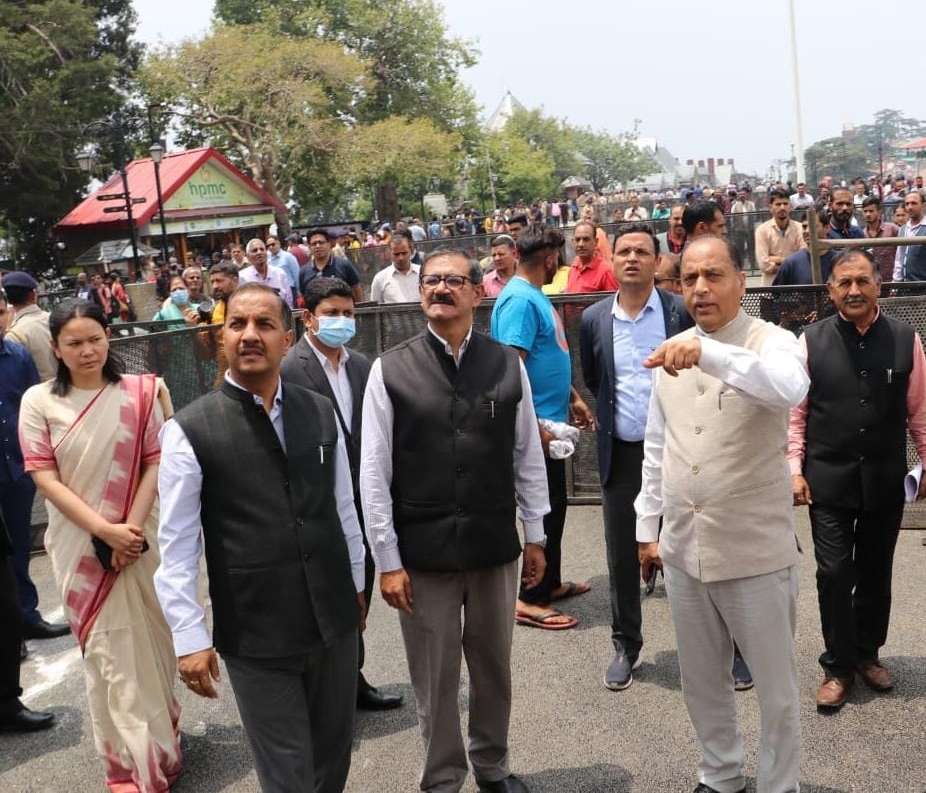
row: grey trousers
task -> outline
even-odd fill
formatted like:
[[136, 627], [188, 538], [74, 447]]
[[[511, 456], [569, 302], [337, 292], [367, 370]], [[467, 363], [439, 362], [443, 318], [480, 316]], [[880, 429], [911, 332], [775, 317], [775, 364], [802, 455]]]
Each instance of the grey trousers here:
[[798, 582], [796, 566], [759, 576], [704, 583], [669, 565], [664, 565], [665, 583], [676, 634], [683, 696], [702, 749], [698, 780], [721, 793], [733, 793], [742, 789], [745, 783], [742, 773], [743, 746], [737, 729], [735, 696], [731, 675], [735, 639], [752, 673], [759, 702], [761, 730], [758, 752], [757, 793], [794, 793], [799, 790], [800, 750], [799, 690], [794, 644]]
[[302, 655], [284, 658], [262, 659], [223, 656], [243, 724], [254, 758], [259, 782], [264, 793], [340, 793], [346, 784], [350, 763], [357, 687], [357, 632], [347, 634], [330, 647], [321, 647]]
[[463, 787], [467, 774], [467, 752], [464, 748], [460, 722], [459, 695], [461, 656], [465, 656], [470, 682], [469, 692], [468, 755], [476, 777], [481, 781], [496, 781], [508, 776], [508, 732], [511, 702], [511, 680], [510, 661], [519, 565], [518, 560], [499, 567], [467, 573], [422, 573], [408, 570], [412, 585], [413, 613], [399, 615], [425, 752], [425, 762], [420, 781], [420, 790], [456, 793]]

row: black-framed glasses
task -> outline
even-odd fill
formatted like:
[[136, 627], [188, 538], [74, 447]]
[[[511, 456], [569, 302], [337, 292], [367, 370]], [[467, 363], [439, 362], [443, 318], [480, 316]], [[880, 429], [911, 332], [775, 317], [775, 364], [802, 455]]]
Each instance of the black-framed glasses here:
[[437, 287], [439, 283], [443, 282], [449, 290], [456, 291], [462, 289], [466, 282], [474, 283], [471, 278], [457, 274], [443, 275], [427, 274], [420, 277], [419, 282], [421, 286], [427, 289], [433, 289]]

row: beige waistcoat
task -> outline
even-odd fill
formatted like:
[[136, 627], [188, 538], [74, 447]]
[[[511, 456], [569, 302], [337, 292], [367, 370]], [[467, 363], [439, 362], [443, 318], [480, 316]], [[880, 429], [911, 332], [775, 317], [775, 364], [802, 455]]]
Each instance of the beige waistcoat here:
[[[659, 370], [653, 391], [667, 420], [662, 475], [664, 513], [659, 552], [665, 562], [705, 582], [760, 575], [787, 567], [797, 562], [789, 468], [786, 461], [788, 410], [747, 401], [731, 387], [695, 368], [672, 377]], [[788, 332], [741, 312], [733, 322], [710, 336], [716, 340], [758, 352], [770, 334]], [[693, 338], [696, 329], [689, 329], [674, 338]]]

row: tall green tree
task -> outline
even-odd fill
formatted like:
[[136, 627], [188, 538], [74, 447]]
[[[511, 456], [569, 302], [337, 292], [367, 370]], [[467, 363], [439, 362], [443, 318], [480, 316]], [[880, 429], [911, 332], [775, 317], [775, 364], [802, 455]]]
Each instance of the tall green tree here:
[[603, 131], [594, 131], [589, 128], [573, 130], [572, 134], [577, 149], [585, 159], [585, 174], [591, 183], [595, 191], [600, 192], [616, 184], [626, 184], [652, 171], [654, 167], [650, 157], [639, 149], [635, 143], [636, 131], [615, 136]]
[[[478, 112], [471, 90], [459, 79], [460, 72], [475, 62], [476, 53], [470, 43], [449, 35], [440, 5], [434, 0], [394, 0], [389, 4], [368, 0], [217, 0], [215, 10], [217, 20], [231, 27], [260, 24], [282, 39], [333, 42], [365, 63], [368, 79], [363, 90], [356, 97], [345, 117], [351, 127], [381, 122], [391, 118], [431, 120], [438, 130], [461, 137], [464, 148], [471, 150], [479, 139]], [[399, 203], [393, 182], [385, 182], [377, 189], [381, 217], [393, 219], [390, 214]], [[304, 194], [313, 184], [296, 181], [296, 195]]]
[[541, 109], [517, 110], [506, 123], [505, 132], [522, 139], [534, 150], [543, 150], [552, 159], [553, 165], [552, 177], [558, 184], [568, 177], [582, 175], [585, 170], [585, 161], [578, 149], [575, 129], [562, 120], [544, 115]]
[[[297, 184], [324, 185], [354, 100], [364, 89], [366, 82], [363, 62], [332, 41], [282, 38], [262, 25], [221, 26], [202, 40], [183, 42], [151, 55], [141, 71], [139, 79], [148, 98], [170, 105], [185, 130], [219, 148], [283, 204], [290, 204]], [[289, 212], [280, 212], [276, 219], [282, 234], [290, 230]]]
[[16, 264], [40, 271], [54, 263], [48, 235], [50, 227], [73, 207], [87, 181], [77, 167], [75, 155], [86, 141], [81, 132], [88, 123], [119, 111], [131, 86], [140, 50], [131, 40], [136, 18], [130, 0], [18, 0], [0, 4], [0, 214]]
[[558, 183], [555, 173], [555, 162], [553, 156], [546, 150], [526, 140], [519, 134], [506, 127], [503, 131], [487, 134], [484, 147], [472, 161], [469, 171], [470, 181], [469, 188], [471, 196], [483, 199], [494, 195], [496, 206], [505, 206], [523, 201], [529, 203], [539, 198], [556, 195]]
[[858, 140], [841, 137], [833, 137], [816, 142], [805, 150], [805, 168], [812, 185], [828, 175], [847, 182], [859, 177], [865, 177], [872, 169], [877, 170], [877, 160], [873, 162], [865, 148]]
[[899, 155], [907, 153], [899, 147], [911, 140], [926, 137], [926, 121], [906, 116], [901, 110], [883, 109], [874, 114], [873, 123], [860, 125], [852, 133], [815, 142], [805, 152], [805, 165], [810, 179], [815, 181], [827, 175], [842, 179], [866, 178], [869, 174], [878, 172], [882, 165]]
[[461, 140], [459, 136], [444, 132], [428, 119], [408, 120], [397, 116], [366, 125], [358, 125], [348, 130], [337, 156], [338, 171], [348, 185], [371, 188], [376, 192], [377, 202], [382, 217], [392, 219], [418, 211], [411, 201], [406, 204], [406, 213], [400, 213], [400, 206], [389, 204], [393, 197], [405, 196], [419, 199], [432, 179], [448, 178], [456, 169], [461, 156]]

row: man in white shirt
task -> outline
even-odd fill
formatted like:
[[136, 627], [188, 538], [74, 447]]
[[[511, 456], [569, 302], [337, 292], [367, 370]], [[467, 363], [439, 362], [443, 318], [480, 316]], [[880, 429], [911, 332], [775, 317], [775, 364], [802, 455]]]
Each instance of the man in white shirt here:
[[265, 244], [267, 251], [267, 262], [268, 266], [276, 267], [284, 271], [287, 276], [292, 294], [291, 306], [295, 305], [296, 290], [298, 283], [300, 265], [295, 255], [282, 248], [279, 238], [271, 235], [267, 237]]
[[812, 208], [816, 205], [813, 196], [806, 192], [806, 184], [802, 182], [797, 184], [797, 192], [790, 196], [791, 209], [803, 209]]
[[414, 242], [410, 232], [396, 229], [389, 246], [393, 261], [375, 275], [371, 285], [371, 300], [381, 304], [417, 302], [419, 298], [418, 284], [419, 266], [411, 261], [415, 251]]
[[736, 198], [732, 203], [730, 211], [731, 219], [731, 241], [738, 246], [744, 257], [744, 262], [751, 267], [755, 264], [755, 235], [754, 231], [756, 206], [754, 202], [750, 200], [744, 190], [738, 190], [736, 194]]
[[260, 283], [275, 289], [290, 309], [293, 307], [293, 291], [290, 285], [288, 277], [284, 271], [268, 263], [266, 246], [262, 240], [256, 238], [249, 241], [246, 248], [246, 255], [250, 265], [239, 271], [239, 285], [253, 282]]
[[789, 466], [786, 461], [788, 413], [807, 394], [809, 382], [799, 341], [786, 330], [746, 315], [739, 304], [746, 288], [740, 251], [726, 240], [709, 236], [691, 242], [681, 259], [683, 299], [697, 326], [668, 339], [643, 362], [656, 371], [645, 432], [641, 491], [635, 502], [641, 571], [645, 579], [653, 565], [662, 566], [676, 634], [683, 695], [702, 750], [697, 793], [744, 791], [743, 750], [736, 725], [736, 706], [730, 672], [736, 641], [755, 679], [761, 716], [757, 782], [758, 793], [795, 793], [799, 788], [800, 754], [800, 707], [794, 640], [798, 580]]
[[[527, 376], [516, 352], [473, 330], [473, 313], [483, 297], [481, 268], [462, 252], [443, 248], [430, 254], [421, 269], [421, 304], [429, 325], [421, 334], [390, 349], [373, 363], [364, 400], [360, 482], [367, 537], [380, 574], [380, 590], [388, 604], [398, 610], [426, 755], [420, 789], [461, 791], [471, 763], [481, 792], [524, 793], [529, 789], [509, 770], [508, 733], [511, 702], [511, 642], [521, 549], [515, 524], [517, 511], [524, 527], [522, 584], [534, 588], [545, 571], [543, 515], [549, 511], [543, 455]], [[469, 748], [464, 749], [459, 718], [460, 659], [465, 655], [469, 674]]]
[[[155, 575], [155, 588], [173, 637], [181, 679], [194, 694], [217, 699], [218, 652], [222, 654], [264, 791], [342, 790], [349, 770], [357, 676], [357, 630], [365, 614], [363, 545], [355, 507], [348, 455], [332, 404], [323, 397], [280, 380], [280, 363], [291, 342], [290, 311], [272, 288], [249, 283], [229, 297], [223, 335], [229, 367], [224, 384], [179, 411], [162, 429], [159, 475], [161, 563]], [[205, 552], [214, 627], [211, 639], [198, 593], [200, 559]]]
[[[363, 525], [359, 496], [359, 472], [362, 400], [371, 364], [368, 358], [357, 350], [349, 350], [346, 345], [354, 338], [356, 328], [355, 306], [351, 287], [339, 278], [320, 277], [310, 280], [303, 293], [305, 304], [303, 319], [307, 332], [291, 348], [281, 364], [281, 377], [284, 383], [292, 383], [327, 397], [334, 406], [342, 432], [346, 440], [358, 517]], [[382, 691], [367, 682], [362, 673], [365, 657], [365, 648], [362, 632], [359, 637], [357, 708], [364, 710], [386, 710], [401, 707], [403, 696]], [[364, 594], [369, 609], [375, 575], [375, 566], [367, 546], [365, 558]]]
[[630, 205], [625, 211], [623, 215], [623, 221], [644, 221], [648, 219], [648, 214], [646, 209], [640, 206], [640, 198], [635, 194], [633, 194], [630, 199]]

